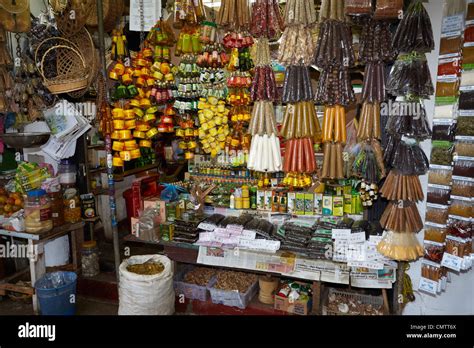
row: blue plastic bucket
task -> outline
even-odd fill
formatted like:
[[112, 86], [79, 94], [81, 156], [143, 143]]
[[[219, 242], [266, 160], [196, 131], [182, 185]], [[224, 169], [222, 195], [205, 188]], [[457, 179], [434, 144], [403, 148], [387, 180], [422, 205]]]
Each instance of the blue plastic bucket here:
[[39, 301], [40, 309], [40, 313], [43, 315], [74, 315], [76, 310], [76, 293], [77, 275], [73, 272], [60, 271], [60, 272], [47, 273], [35, 283], [35, 290]]

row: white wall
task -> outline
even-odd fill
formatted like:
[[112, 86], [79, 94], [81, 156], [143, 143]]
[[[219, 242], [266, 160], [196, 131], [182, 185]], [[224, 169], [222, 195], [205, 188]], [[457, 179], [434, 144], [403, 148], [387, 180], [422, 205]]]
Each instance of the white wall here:
[[[403, 313], [405, 315], [425, 315], [474, 314], [474, 269], [457, 275], [451, 272], [451, 281], [447, 286], [446, 292], [436, 297], [422, 292], [417, 291], [419, 281], [421, 274], [421, 260], [410, 263], [410, 269], [408, 273], [411, 277], [416, 299], [413, 303], [408, 303]], [[436, 81], [442, 18], [443, 1], [439, 0], [431, 0], [424, 4], [429, 14], [433, 28], [434, 40], [436, 45], [434, 51], [427, 55], [430, 70], [434, 85]], [[425, 106], [430, 123], [432, 123], [434, 112], [434, 96], [428, 101], [426, 101]], [[431, 141], [429, 140], [422, 143], [422, 147], [429, 158], [431, 147]], [[425, 215], [426, 202], [423, 202], [418, 205], [423, 220]], [[427, 179], [427, 175], [420, 177], [426, 198]], [[423, 242], [423, 232], [420, 232], [418, 236], [421, 243]]]

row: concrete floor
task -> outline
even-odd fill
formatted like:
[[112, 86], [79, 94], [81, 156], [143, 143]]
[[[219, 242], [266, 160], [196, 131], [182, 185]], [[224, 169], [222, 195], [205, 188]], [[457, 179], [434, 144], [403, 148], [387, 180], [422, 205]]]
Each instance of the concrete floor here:
[[[76, 315], [117, 315], [118, 309], [118, 303], [101, 301], [99, 300], [77, 296], [77, 307]], [[3, 297], [0, 301], [0, 315], [34, 315], [33, 307], [31, 302], [22, 302], [14, 301], [7, 297]]]

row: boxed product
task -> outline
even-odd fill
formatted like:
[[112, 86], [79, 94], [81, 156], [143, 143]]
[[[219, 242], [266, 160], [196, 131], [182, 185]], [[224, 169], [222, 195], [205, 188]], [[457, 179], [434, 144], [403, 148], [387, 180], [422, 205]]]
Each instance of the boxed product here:
[[314, 194], [310, 193], [306, 193], [305, 192], [304, 197], [305, 215], [314, 215]]
[[295, 205], [296, 207], [296, 215], [304, 215], [305, 213], [305, 194], [303, 193], [296, 193]]
[[166, 202], [162, 200], [159, 196], [154, 196], [156, 197], [152, 197], [144, 199], [143, 204], [143, 209], [145, 210], [149, 208], [159, 209], [160, 218], [160, 222], [166, 222]]
[[325, 215], [332, 215], [333, 205], [333, 197], [328, 195], [324, 195], [323, 197], [323, 201], [322, 214]]
[[344, 214], [344, 197], [342, 196], [334, 196], [333, 199], [333, 215], [336, 216], [343, 216]]
[[294, 192], [288, 192], [287, 199], [288, 213], [293, 214], [296, 212], [296, 193]]
[[323, 214], [322, 213], [322, 210], [323, 194], [321, 193], [315, 193], [314, 196], [314, 214], [319, 215]]
[[139, 219], [134, 217], [132, 217], [131, 220], [131, 234], [138, 238], [140, 237], [139, 232]]
[[303, 315], [307, 315], [310, 313], [312, 306], [312, 293], [310, 285], [301, 282], [293, 281], [284, 282], [280, 288], [275, 295], [274, 300], [275, 298], [274, 307], [275, 309], [294, 314]]

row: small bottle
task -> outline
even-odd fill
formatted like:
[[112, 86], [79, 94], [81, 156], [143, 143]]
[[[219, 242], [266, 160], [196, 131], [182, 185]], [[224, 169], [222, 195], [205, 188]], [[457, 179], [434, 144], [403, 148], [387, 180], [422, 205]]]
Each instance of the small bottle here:
[[231, 209], [235, 209], [235, 199], [234, 192], [232, 189], [230, 197], [230, 201], [229, 208]]

